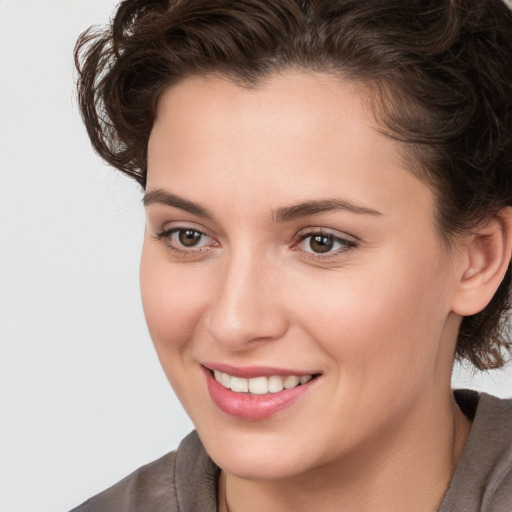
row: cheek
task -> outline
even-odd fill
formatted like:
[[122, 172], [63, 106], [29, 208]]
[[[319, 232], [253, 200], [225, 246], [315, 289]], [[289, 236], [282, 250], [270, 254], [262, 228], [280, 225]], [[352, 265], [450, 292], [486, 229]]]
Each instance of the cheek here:
[[189, 371], [191, 366], [190, 350], [199, 328], [204, 306], [204, 294], [198, 293], [201, 289], [198, 277], [186, 272], [182, 265], [172, 265], [157, 251], [145, 245], [141, 258], [140, 275], [141, 296], [148, 329], [161, 365], [168, 380], [186, 410], [191, 413], [187, 405], [190, 401], [190, 397], [198, 394], [194, 387], [198, 385], [199, 379], [190, 381]]
[[304, 304], [302, 317], [310, 319], [310, 333], [322, 341], [323, 349], [345, 370], [359, 374], [384, 372], [389, 377], [395, 372], [408, 373], [427, 366], [434, 361], [442, 334], [445, 319], [449, 312], [445, 282], [435, 257], [417, 259], [415, 266], [407, 265], [407, 260], [396, 254], [379, 257], [379, 264], [372, 267], [353, 268], [344, 276], [322, 283], [322, 298]]
[[194, 331], [199, 321], [203, 309], [202, 294], [198, 293], [200, 287], [193, 275], [185, 274], [181, 265], [172, 265], [150, 248], [144, 247], [141, 260], [140, 273], [140, 281], [142, 301], [147, 324], [152, 339], [159, 356], [163, 350], [168, 351], [179, 351], [193, 336]]

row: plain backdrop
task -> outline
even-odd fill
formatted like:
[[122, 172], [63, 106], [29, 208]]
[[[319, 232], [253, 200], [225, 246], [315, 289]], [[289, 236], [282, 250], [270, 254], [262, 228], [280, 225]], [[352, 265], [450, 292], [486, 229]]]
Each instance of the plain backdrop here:
[[[139, 187], [102, 164], [92, 151], [78, 115], [73, 89], [72, 49], [78, 34], [91, 24], [107, 22], [115, 3], [111, 0], [0, 0], [0, 512], [65, 512], [142, 465], [175, 448], [192, 426], [164, 378], [146, 330], [138, 290], [138, 264], [144, 221]], [[500, 396], [512, 396], [512, 369], [481, 376], [456, 369], [454, 385], [489, 391]]]

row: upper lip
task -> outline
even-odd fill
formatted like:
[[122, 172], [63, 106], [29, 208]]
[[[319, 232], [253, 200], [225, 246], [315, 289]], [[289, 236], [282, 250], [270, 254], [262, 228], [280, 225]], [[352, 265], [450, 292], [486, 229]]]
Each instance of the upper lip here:
[[255, 366], [239, 367], [228, 364], [210, 362], [206, 362], [201, 365], [207, 369], [213, 371], [219, 371], [230, 375], [236, 377], [249, 379], [249, 378], [277, 376], [289, 376], [291, 375], [299, 377], [309, 375], [315, 375], [321, 372], [314, 372], [266, 366]]

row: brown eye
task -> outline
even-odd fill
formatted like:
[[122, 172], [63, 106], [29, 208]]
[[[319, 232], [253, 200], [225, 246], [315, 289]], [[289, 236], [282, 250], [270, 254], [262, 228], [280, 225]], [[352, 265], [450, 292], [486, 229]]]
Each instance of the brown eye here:
[[196, 256], [207, 253], [214, 248], [219, 247], [217, 241], [200, 230], [189, 227], [178, 227], [171, 228], [155, 234], [155, 238], [160, 241], [171, 251], [176, 255], [181, 257], [190, 256]]
[[335, 241], [333, 236], [324, 234], [320, 234], [318, 235], [310, 236], [309, 241], [309, 246], [312, 251], [316, 253], [323, 253], [331, 251], [333, 249]]
[[296, 247], [301, 250], [312, 255], [317, 255], [317, 257], [324, 255], [325, 257], [337, 255], [347, 251], [357, 246], [357, 242], [323, 231], [317, 231], [304, 234], [300, 237], [300, 240]]
[[201, 232], [195, 230], [189, 229], [184, 230], [178, 230], [178, 239], [181, 245], [188, 247], [195, 247], [200, 242], [203, 235]]

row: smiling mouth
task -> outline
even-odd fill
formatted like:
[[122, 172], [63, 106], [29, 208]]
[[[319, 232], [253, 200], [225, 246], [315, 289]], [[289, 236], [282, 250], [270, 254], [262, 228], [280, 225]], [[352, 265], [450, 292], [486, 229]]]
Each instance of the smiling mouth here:
[[296, 374], [291, 370], [266, 367], [250, 367], [240, 368], [218, 363], [206, 364], [201, 365], [206, 379], [206, 383], [209, 394], [214, 404], [223, 412], [233, 417], [250, 421], [260, 421], [268, 419], [298, 402], [313, 390], [322, 374], [318, 373], [307, 374], [300, 372]]
[[276, 375], [270, 376], [262, 376], [251, 378], [245, 378], [233, 376], [215, 369], [213, 373], [215, 380], [225, 388], [237, 393], [241, 393], [257, 395], [263, 395], [271, 393], [278, 393], [284, 390], [289, 390], [307, 383], [318, 376], [314, 374], [298, 376], [293, 375], [283, 376]]

